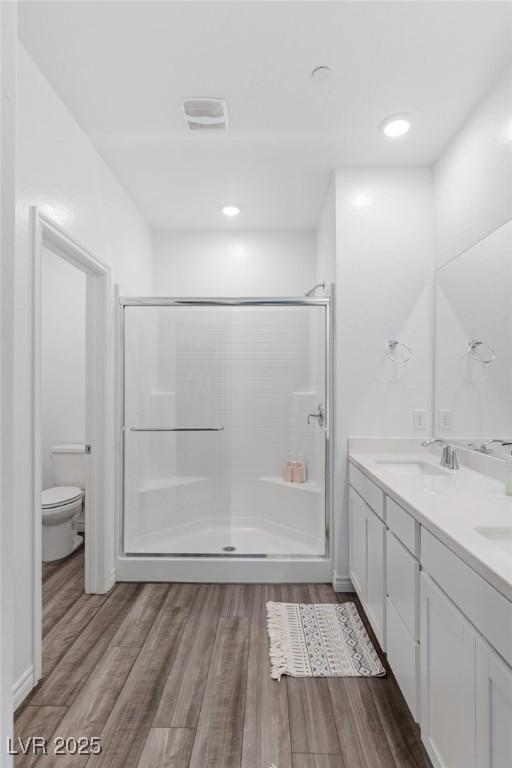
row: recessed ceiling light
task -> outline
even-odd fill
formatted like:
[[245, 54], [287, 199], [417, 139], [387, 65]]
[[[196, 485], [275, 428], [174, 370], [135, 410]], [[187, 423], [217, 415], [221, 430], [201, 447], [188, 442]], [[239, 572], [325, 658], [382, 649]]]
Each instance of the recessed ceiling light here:
[[312, 71], [311, 76], [314, 82], [319, 83], [324, 82], [330, 77], [331, 71], [328, 66], [323, 65], [317, 67]]
[[381, 129], [385, 135], [391, 138], [397, 138], [406, 134], [409, 130], [411, 126], [410, 119], [405, 115], [394, 115], [385, 119], [381, 125]]
[[234, 204], [227, 204], [222, 206], [221, 210], [224, 215], [228, 217], [233, 217], [237, 216], [240, 212], [240, 207]]

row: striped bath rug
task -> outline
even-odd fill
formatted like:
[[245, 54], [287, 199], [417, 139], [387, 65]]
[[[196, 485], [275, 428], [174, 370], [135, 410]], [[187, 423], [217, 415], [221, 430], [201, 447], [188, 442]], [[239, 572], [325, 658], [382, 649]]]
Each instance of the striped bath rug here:
[[355, 604], [351, 602], [332, 604], [308, 604], [267, 602], [267, 624], [270, 643], [271, 677], [280, 681], [282, 674], [297, 677], [366, 677], [385, 676], [386, 672], [365, 629]]

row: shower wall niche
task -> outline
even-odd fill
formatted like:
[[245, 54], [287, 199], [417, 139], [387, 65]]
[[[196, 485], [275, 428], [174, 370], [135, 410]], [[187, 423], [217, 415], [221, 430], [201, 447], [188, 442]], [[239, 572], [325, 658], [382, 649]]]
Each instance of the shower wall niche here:
[[[166, 304], [131, 304], [124, 306], [124, 492], [123, 549], [127, 555], [323, 556], [326, 548], [326, 426], [307, 416], [326, 407], [327, 302], [321, 303], [218, 303], [191, 301]], [[284, 482], [281, 471], [290, 454], [303, 454], [307, 471], [306, 483]]]

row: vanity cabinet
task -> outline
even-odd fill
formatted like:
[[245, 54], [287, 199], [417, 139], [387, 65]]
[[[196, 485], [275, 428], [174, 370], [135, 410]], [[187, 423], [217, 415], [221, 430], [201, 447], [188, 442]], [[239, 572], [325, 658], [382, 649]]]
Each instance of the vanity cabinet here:
[[381, 647], [385, 648], [385, 545], [386, 525], [352, 486], [349, 491], [350, 561], [350, 576], [354, 587]]
[[420, 723], [422, 739], [434, 768], [512, 768], [512, 602], [468, 564], [457, 552], [457, 545], [447, 546], [367, 476], [356, 467], [350, 467], [350, 574], [355, 589], [415, 720]]

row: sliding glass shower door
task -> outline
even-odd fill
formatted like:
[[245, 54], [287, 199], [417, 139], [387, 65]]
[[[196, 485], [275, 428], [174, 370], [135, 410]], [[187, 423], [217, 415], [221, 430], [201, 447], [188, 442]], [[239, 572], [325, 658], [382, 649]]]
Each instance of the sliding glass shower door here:
[[[263, 302], [256, 304], [188, 302], [125, 305], [124, 309], [124, 497], [123, 548], [128, 555], [324, 555], [326, 542], [326, 350], [327, 308], [325, 304]], [[305, 482], [291, 482], [283, 478], [283, 469], [288, 460], [305, 467]], [[302, 479], [296, 470], [295, 480]]]

